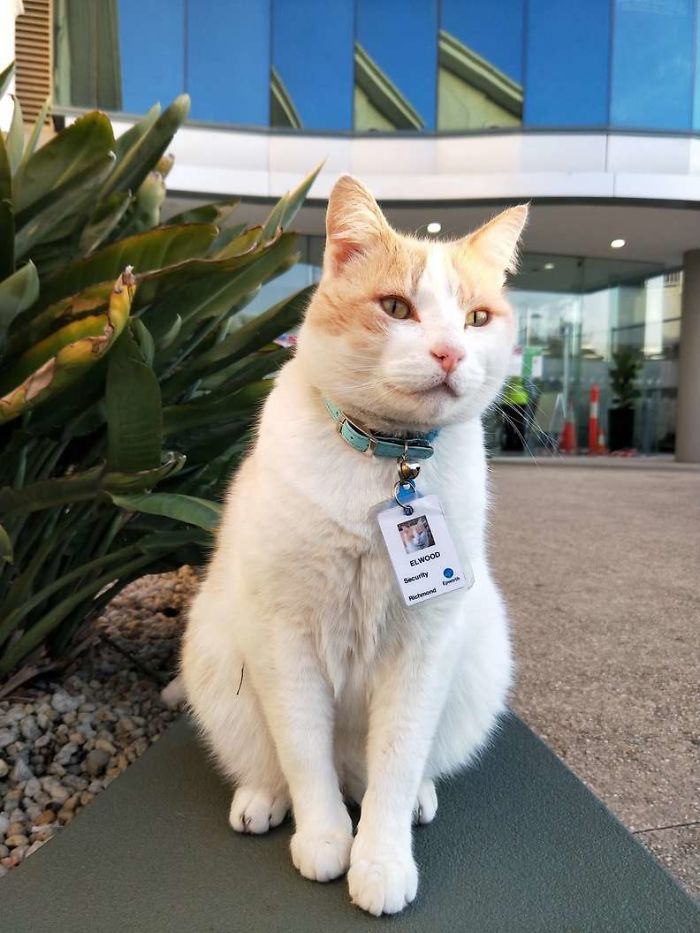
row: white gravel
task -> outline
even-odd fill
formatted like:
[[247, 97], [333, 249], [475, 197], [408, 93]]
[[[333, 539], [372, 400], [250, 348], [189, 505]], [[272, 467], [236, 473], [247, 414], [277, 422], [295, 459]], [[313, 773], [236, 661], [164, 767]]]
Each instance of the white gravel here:
[[170, 575], [143, 578], [115, 598], [97, 624], [98, 631], [132, 655], [133, 661], [102, 638], [60, 677], [37, 681], [17, 690], [17, 694], [0, 701], [0, 877], [38, 849], [71, 822], [76, 815], [154, 742], [179, 713], [163, 704], [158, 694], [175, 670], [184, 614], [197, 582], [189, 567]]

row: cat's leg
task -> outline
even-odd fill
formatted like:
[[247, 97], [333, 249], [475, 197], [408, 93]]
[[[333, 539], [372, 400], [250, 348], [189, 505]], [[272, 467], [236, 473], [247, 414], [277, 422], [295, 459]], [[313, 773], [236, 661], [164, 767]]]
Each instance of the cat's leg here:
[[291, 806], [287, 787], [267, 725], [250, 678], [246, 676], [245, 664], [231, 625], [230, 600], [217, 596], [216, 587], [206, 581], [193, 604], [183, 648], [182, 679], [190, 709], [222, 769], [237, 784], [229, 814], [229, 823], [238, 832], [261, 834], [282, 822]]
[[499, 592], [485, 570], [479, 576], [468, 602], [469, 620], [464, 632], [459, 661], [455, 669], [447, 698], [435, 734], [425, 773], [426, 779], [435, 779], [452, 773], [471, 763], [488, 741], [506, 707], [508, 693], [513, 679], [512, 655], [505, 607]]
[[375, 915], [398, 912], [414, 899], [417, 889], [417, 871], [412, 852], [412, 815], [417, 801], [433, 736], [449, 686], [454, 654], [451, 648], [454, 637], [453, 627], [448, 623], [442, 630], [438, 627], [427, 636], [405, 645], [377, 671], [371, 703], [367, 752], [368, 770], [368, 787], [363, 799], [361, 817], [351, 855], [351, 865], [348, 876], [350, 895], [355, 904]]
[[348, 868], [353, 837], [351, 820], [344, 803], [334, 759], [334, 703], [330, 686], [322, 671], [312, 639], [304, 633], [302, 624], [285, 619], [285, 625], [272, 628], [264, 655], [257, 658], [251, 672], [291, 795], [296, 831], [291, 841], [292, 862], [303, 876], [316, 881], [329, 881], [345, 873]]

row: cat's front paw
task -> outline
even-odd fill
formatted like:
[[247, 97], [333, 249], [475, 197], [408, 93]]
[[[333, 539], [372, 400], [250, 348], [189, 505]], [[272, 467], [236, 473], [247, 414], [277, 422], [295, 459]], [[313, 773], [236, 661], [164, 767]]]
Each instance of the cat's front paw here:
[[406, 850], [381, 848], [374, 851], [365, 847], [358, 838], [353, 848], [348, 876], [349, 891], [352, 903], [376, 916], [397, 913], [413, 901], [417, 893], [418, 873], [410, 848]]
[[304, 877], [314, 881], [325, 882], [338, 878], [346, 872], [350, 863], [350, 853], [353, 841], [353, 835], [349, 829], [342, 828], [334, 831], [298, 830], [291, 839], [291, 853], [293, 864]]
[[229, 821], [233, 829], [240, 833], [261, 834], [278, 825], [283, 821], [290, 808], [290, 801], [286, 794], [276, 794], [264, 788], [242, 785], [235, 792], [230, 810]]

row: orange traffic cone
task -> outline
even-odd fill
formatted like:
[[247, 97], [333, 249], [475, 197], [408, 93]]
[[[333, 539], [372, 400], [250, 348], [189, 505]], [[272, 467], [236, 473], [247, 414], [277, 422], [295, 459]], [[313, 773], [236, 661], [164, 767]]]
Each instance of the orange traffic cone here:
[[590, 390], [590, 405], [588, 427], [588, 451], [589, 455], [595, 455], [599, 452], [598, 448], [599, 426], [599, 406], [600, 390], [598, 385], [592, 384]]
[[559, 441], [559, 449], [562, 454], [575, 454], [577, 450], [575, 415], [572, 401], [569, 400], [567, 408], [566, 420]]

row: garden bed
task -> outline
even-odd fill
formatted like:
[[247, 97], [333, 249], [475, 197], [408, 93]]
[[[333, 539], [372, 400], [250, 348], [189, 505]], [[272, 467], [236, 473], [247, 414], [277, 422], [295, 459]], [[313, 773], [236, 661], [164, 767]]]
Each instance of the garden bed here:
[[74, 820], [74, 816], [150, 746], [179, 714], [167, 708], [160, 699], [160, 690], [175, 671], [184, 613], [196, 585], [195, 574], [186, 566], [176, 573], [142, 578], [117, 596], [97, 622], [95, 640], [62, 674], [33, 682], [0, 701], [0, 877], [22, 861]]

